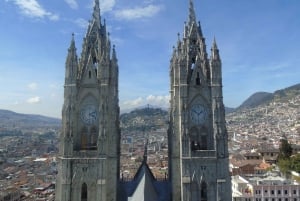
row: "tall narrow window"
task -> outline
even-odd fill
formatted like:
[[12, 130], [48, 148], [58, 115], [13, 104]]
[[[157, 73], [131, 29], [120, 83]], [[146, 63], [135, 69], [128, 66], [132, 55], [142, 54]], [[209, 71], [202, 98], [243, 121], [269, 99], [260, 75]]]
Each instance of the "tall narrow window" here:
[[92, 150], [96, 150], [97, 148], [97, 129], [96, 127], [92, 127], [91, 130], [91, 134], [90, 145], [90, 149]]
[[81, 201], [87, 201], [88, 192], [87, 191], [87, 184], [85, 183], [82, 184], [81, 193]]
[[202, 135], [201, 138], [199, 145], [201, 151], [202, 150], [207, 150], [207, 136], [206, 135]]
[[89, 78], [91, 78], [91, 71], [89, 71]]
[[197, 72], [196, 83], [196, 85], [200, 85], [200, 77], [199, 72]]
[[81, 149], [83, 150], [87, 149], [88, 145], [88, 131], [86, 127], [83, 127], [83, 128], [81, 132]]
[[207, 201], [207, 184], [204, 182], [202, 182], [201, 185], [201, 201]]

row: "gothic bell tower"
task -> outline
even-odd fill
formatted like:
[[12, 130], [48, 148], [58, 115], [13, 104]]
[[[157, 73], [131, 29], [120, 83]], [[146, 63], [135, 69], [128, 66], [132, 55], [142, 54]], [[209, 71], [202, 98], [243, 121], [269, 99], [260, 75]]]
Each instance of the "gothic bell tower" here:
[[231, 181], [229, 172], [228, 147], [227, 132], [225, 122], [225, 111], [223, 103], [221, 61], [218, 48], [214, 39], [209, 60], [206, 50], [205, 38], [203, 36], [200, 24], [196, 22], [196, 17], [192, 0], [189, 0], [189, 15], [188, 20], [185, 24], [182, 39], [179, 37], [170, 62], [170, 93], [171, 97], [170, 106], [170, 124], [168, 133], [169, 141], [169, 174], [171, 186], [172, 197], [172, 201], [218, 201], [220, 200], [231, 201]]
[[64, 102], [62, 112], [62, 132], [60, 136], [60, 140], [58, 162], [58, 172], [56, 186], [56, 201], [116, 201], [117, 197], [119, 174], [120, 139], [119, 118], [118, 93], [118, 67], [116, 54], [114, 46], [111, 50], [111, 46], [109, 35], [106, 31], [106, 24], [101, 23], [99, 0], [95, 0], [95, 4], [92, 19], [89, 24], [86, 35], [83, 40], [81, 59], [77, 58], [74, 36], [72, 38], [65, 65]]

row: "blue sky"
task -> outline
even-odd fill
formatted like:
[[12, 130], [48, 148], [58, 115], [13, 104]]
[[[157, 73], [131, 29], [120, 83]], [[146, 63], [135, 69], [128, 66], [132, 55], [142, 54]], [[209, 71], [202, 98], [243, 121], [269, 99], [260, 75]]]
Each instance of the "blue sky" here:
[[[210, 48], [214, 37], [216, 37], [223, 64], [223, 82], [224, 102], [226, 106], [235, 107], [239, 105], [254, 92], [261, 91], [271, 92], [298, 83], [300, 75], [300, 11], [300, 0], [194, 0], [196, 15], [201, 24], [203, 33], [206, 39], [207, 50], [210, 54]], [[91, 19], [94, 0], [1, 0], [0, 5], [0, 88], [1, 92], [0, 101], [0, 108], [23, 113], [41, 114], [60, 118], [63, 99], [63, 89], [65, 62], [72, 32], [74, 31], [78, 55], [80, 56], [82, 40], [87, 28], [87, 22]], [[172, 46], [176, 44], [178, 33], [183, 33], [183, 26], [188, 16], [188, 0], [100, 0], [102, 20], [106, 19], [107, 27], [110, 33], [112, 44], [115, 44], [119, 63], [120, 106], [121, 110], [125, 110], [148, 104], [168, 107], [169, 87], [169, 63], [172, 51]]]

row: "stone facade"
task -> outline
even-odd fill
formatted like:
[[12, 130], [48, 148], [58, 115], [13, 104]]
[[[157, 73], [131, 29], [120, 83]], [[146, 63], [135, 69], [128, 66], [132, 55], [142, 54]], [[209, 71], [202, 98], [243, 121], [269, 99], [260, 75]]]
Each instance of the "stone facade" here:
[[81, 58], [77, 58], [74, 36], [72, 39], [66, 62], [64, 93], [64, 103], [62, 111], [62, 133], [60, 137], [58, 175], [56, 185], [56, 201], [71, 201], [102, 200], [117, 201], [119, 175], [120, 139], [119, 118], [118, 93], [118, 67], [115, 47], [111, 48], [109, 36], [106, 31], [106, 25], [101, 23], [99, 1], [96, 0], [92, 19], [90, 23], [85, 37], [83, 43]]
[[168, 133], [169, 143], [169, 173], [172, 195], [172, 201], [193, 201], [199, 200], [204, 201], [231, 200], [231, 181], [229, 171], [228, 139], [225, 123], [225, 109], [223, 103], [221, 61], [218, 48], [215, 39], [212, 46], [210, 60], [207, 55], [205, 40], [203, 36], [200, 24], [196, 22], [196, 17], [192, 0], [190, 0], [189, 17], [187, 22], [184, 27], [184, 31], [182, 39], [178, 39], [177, 45], [174, 49], [170, 65], [170, 90], [171, 88], [170, 124]]
[[[60, 137], [58, 175], [56, 185], [56, 201], [110, 201], [143, 200], [154, 196], [158, 201], [208, 201], [231, 200], [231, 182], [229, 172], [227, 138], [227, 131], [225, 125], [225, 113], [222, 94], [222, 83], [221, 62], [216, 42], [214, 41], [211, 51], [211, 56], [208, 60], [205, 42], [200, 25], [197, 23], [192, 0], [190, 0], [189, 18], [184, 30], [183, 38], [179, 39], [171, 60], [170, 70], [171, 88], [169, 136], [169, 181], [157, 182], [148, 171], [143, 171], [147, 165], [145, 160], [137, 174], [142, 178], [148, 178], [128, 182], [120, 181], [119, 174], [120, 152], [120, 140], [118, 90], [118, 67], [115, 47], [111, 48], [109, 36], [106, 31], [106, 25], [101, 23], [99, 0], [95, 0], [94, 13], [83, 42], [81, 58], [77, 58], [74, 36], [71, 41], [66, 62], [65, 77], [64, 103], [62, 111], [62, 133]], [[144, 186], [151, 186], [156, 195], [147, 196]], [[139, 188], [141, 193], [133, 193]]]

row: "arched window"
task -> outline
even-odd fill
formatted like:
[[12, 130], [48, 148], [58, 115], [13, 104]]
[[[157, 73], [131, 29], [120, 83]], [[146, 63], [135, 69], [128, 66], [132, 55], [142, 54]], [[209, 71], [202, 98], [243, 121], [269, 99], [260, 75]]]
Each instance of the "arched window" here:
[[202, 182], [201, 185], [201, 201], [207, 201], [207, 186], [206, 182]]
[[198, 129], [196, 128], [192, 128], [190, 131], [190, 150], [193, 152], [199, 150], [206, 150], [208, 149], [207, 138], [207, 132], [205, 128]]
[[81, 201], [87, 201], [88, 192], [87, 191], [87, 184], [85, 183], [82, 184], [81, 193]]

